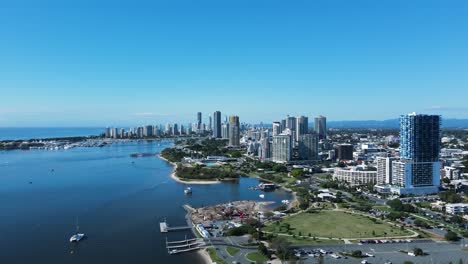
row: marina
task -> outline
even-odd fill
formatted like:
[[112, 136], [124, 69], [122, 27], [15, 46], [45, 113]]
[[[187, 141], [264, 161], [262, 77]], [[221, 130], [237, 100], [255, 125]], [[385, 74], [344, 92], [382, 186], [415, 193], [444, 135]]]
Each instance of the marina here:
[[202, 239], [187, 239], [179, 241], [168, 241], [166, 237], [166, 248], [169, 254], [174, 255], [172, 254], [177, 254], [197, 250], [206, 247], [206, 242]]

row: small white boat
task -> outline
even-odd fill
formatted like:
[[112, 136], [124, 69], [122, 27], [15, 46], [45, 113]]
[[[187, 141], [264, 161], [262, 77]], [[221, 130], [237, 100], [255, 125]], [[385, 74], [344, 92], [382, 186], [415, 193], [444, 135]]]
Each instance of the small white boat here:
[[192, 194], [192, 190], [191, 187], [187, 187], [184, 191], [185, 194]]
[[70, 237], [69, 241], [71, 242], [69, 243], [77, 243], [84, 239], [85, 238], [85, 234], [84, 233], [80, 233], [79, 230], [78, 220], [76, 220], [77, 224], [76, 222], [76, 231], [74, 235]]
[[260, 194], [259, 197], [263, 199], [265, 198], [265, 195], [264, 194]]
[[70, 242], [72, 243], [79, 242], [85, 237], [85, 234], [82, 233], [78, 233], [74, 235], [70, 238]]
[[286, 205], [290, 203], [290, 201], [288, 200], [282, 200], [282, 203]]

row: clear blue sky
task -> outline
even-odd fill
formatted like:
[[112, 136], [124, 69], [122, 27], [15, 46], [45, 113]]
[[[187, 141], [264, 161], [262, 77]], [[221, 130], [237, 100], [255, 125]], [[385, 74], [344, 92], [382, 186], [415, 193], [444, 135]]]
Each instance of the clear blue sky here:
[[[238, 114], [242, 121], [252, 122], [277, 120], [286, 115], [325, 115], [331, 120], [389, 119], [408, 112], [437, 113], [445, 117], [468, 118], [468, 1], [407, 1], [363, 1], [335, 0], [313, 1], [231, 1], [227, 0], [205, 1], [99, 1], [81, 1], [9, 1], [15, 3], [0, 3], [0, 126], [95, 126], [164, 123], [169, 120], [187, 122], [195, 120], [197, 110], [207, 114], [219, 109], [225, 114]], [[69, 5], [61, 2], [80, 2]]]

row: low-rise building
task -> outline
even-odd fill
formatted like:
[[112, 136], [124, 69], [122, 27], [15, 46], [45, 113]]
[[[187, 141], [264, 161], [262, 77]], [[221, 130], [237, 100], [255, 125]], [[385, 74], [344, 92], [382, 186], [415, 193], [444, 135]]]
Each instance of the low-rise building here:
[[377, 171], [372, 171], [356, 170], [356, 168], [347, 168], [343, 169], [337, 169], [335, 170], [333, 175], [333, 179], [341, 181], [344, 181], [352, 185], [365, 185], [370, 183], [375, 184], [377, 179]]
[[455, 203], [453, 204], [447, 204], [445, 205], [446, 211], [449, 214], [467, 213], [468, 213], [468, 203]]
[[435, 202], [430, 204], [431, 208], [431, 209], [442, 210], [443, 210], [444, 206], [445, 208], [446, 203], [442, 201], [437, 201]]

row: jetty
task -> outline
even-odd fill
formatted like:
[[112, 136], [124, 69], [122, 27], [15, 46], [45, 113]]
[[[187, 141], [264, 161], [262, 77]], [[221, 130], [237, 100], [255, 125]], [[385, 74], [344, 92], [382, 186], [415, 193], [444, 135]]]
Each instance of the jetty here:
[[169, 254], [176, 254], [193, 251], [196, 250], [206, 247], [206, 244], [203, 239], [196, 239], [198, 238], [192, 239], [188, 239], [177, 241], [168, 241], [166, 237], [166, 250], [167, 248]]
[[173, 232], [178, 231], [191, 230], [192, 228], [192, 227], [188, 225], [186, 226], [175, 226], [173, 227], [168, 225], [166, 221], [162, 222], [160, 222], [160, 232], [163, 233]]

